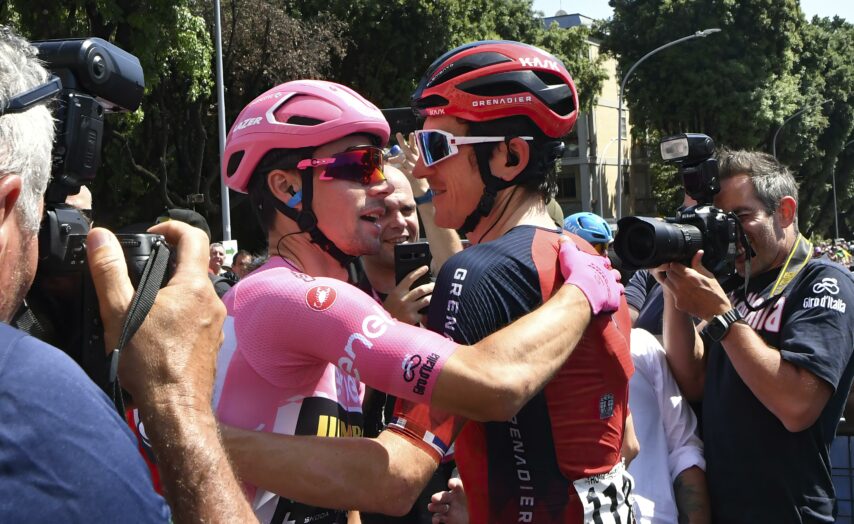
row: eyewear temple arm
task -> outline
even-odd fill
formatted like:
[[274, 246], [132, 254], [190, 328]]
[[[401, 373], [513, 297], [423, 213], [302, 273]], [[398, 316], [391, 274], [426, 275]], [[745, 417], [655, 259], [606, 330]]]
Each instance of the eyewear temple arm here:
[[45, 83], [28, 90], [12, 98], [4, 105], [0, 107], [0, 115], [19, 113], [27, 110], [35, 105], [51, 99], [62, 90], [62, 85], [61, 80], [55, 76], [51, 76], [51, 78]]

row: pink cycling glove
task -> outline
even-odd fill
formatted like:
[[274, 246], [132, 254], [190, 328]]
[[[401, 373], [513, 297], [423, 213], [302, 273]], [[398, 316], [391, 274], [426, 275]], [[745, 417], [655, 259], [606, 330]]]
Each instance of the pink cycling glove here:
[[584, 294], [588, 300], [593, 314], [616, 312], [620, 304], [620, 297], [624, 292], [624, 288], [619, 282], [619, 273], [612, 269], [610, 262], [607, 257], [585, 253], [578, 248], [572, 241], [562, 239], [560, 249], [560, 260], [561, 270], [566, 282], [579, 288]]

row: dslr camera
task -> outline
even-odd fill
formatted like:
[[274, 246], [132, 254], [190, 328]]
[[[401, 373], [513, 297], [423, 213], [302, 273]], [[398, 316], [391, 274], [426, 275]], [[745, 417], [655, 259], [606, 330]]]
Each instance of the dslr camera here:
[[679, 209], [675, 216], [662, 219], [636, 216], [623, 218], [618, 221], [618, 232], [615, 238], [614, 249], [621, 260], [624, 268], [633, 270], [656, 267], [664, 263], [678, 262], [688, 266], [698, 250], [704, 250], [702, 264], [719, 279], [733, 274], [738, 242], [751, 253], [736, 216], [711, 205], [714, 197], [720, 190], [714, 140], [703, 134], [687, 133], [664, 138], [660, 144], [662, 159], [676, 164], [687, 195], [696, 201], [696, 205]]
[[[94, 382], [106, 390], [108, 373], [102, 326], [97, 301], [86, 258], [86, 237], [91, 225], [90, 210], [82, 210], [66, 204], [67, 197], [79, 193], [81, 185], [93, 182], [100, 164], [105, 112], [135, 111], [140, 105], [144, 90], [143, 72], [138, 58], [101, 38], [33, 41], [39, 56], [53, 75], [45, 86], [54, 98], [53, 114], [57, 122], [57, 133], [53, 147], [51, 180], [45, 195], [45, 208], [38, 240], [39, 250], [38, 268], [24, 308], [18, 312], [15, 321], [17, 326], [63, 350], [79, 363]], [[157, 234], [117, 235], [124, 251], [133, 284], [137, 286], [145, 264], [156, 249], [168, 249], [163, 238]]]

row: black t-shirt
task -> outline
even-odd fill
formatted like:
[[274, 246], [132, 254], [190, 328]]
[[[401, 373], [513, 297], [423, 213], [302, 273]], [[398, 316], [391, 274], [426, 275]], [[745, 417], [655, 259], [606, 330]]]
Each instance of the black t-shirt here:
[[[851, 356], [854, 349], [854, 281], [850, 272], [828, 260], [811, 260], [779, 299], [757, 312], [748, 312], [741, 292], [730, 293], [730, 299], [767, 344], [780, 350], [783, 359], [811, 372], [832, 386], [833, 393], [815, 424], [804, 431], [792, 433], [756, 398], [737, 373], [722, 346], [706, 338], [704, 342], [708, 357], [703, 404], [703, 436], [707, 466], [707, 478], [715, 522], [738, 523], [769, 523], [834, 522], [836, 509], [828, 451], [854, 376]], [[756, 295], [775, 280], [780, 270], [774, 270], [751, 280], [746, 299], [755, 306], [763, 300]]]
[[664, 303], [662, 288], [648, 270], [643, 269], [636, 272], [625, 286], [625, 295], [629, 306], [640, 312], [632, 327], [646, 330], [655, 335], [661, 335]]

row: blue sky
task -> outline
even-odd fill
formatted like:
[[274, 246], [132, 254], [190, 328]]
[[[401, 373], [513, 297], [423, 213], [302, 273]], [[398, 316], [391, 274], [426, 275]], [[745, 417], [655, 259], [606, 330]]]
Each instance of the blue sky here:
[[[534, 0], [534, 9], [544, 12], [546, 16], [553, 16], [560, 8], [569, 13], [579, 13], [594, 18], [609, 18], [612, 14], [612, 10], [608, 5], [608, 0], [587, 0], [583, 1], [573, 0]], [[816, 15], [830, 17], [837, 15], [854, 24], [854, 0], [801, 0], [801, 7], [808, 19]]]

